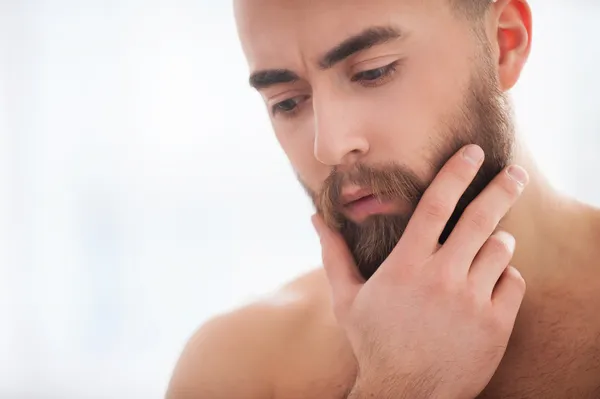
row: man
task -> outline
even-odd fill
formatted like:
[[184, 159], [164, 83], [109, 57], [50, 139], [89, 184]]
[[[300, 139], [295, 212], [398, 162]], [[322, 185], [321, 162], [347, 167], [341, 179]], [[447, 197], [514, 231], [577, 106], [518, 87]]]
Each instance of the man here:
[[600, 299], [600, 211], [554, 192], [515, 134], [507, 92], [516, 84], [530, 52], [532, 32], [531, 13], [526, 0], [236, 0], [235, 7], [239, 34], [251, 71], [250, 83], [263, 95], [277, 138], [318, 211], [312, 220], [321, 239], [324, 267], [285, 286], [276, 296], [211, 320], [191, 338], [176, 368], [167, 394], [168, 398], [453, 398], [600, 398], [600, 318], [596, 309]]

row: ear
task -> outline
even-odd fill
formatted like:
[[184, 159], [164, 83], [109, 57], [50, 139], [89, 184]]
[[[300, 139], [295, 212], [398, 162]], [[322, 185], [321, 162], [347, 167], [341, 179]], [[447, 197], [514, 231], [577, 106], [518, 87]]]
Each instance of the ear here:
[[494, 0], [491, 13], [492, 17], [493, 35], [496, 39], [495, 43], [498, 57], [497, 64], [500, 88], [504, 91], [510, 90], [517, 82], [530, 54], [532, 33], [532, 20], [530, 7], [526, 0]]

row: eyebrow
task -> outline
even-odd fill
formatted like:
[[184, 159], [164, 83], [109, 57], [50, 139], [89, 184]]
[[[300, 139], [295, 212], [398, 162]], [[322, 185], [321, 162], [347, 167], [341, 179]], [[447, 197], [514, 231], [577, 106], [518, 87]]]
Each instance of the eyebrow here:
[[372, 47], [383, 44], [395, 39], [402, 37], [400, 30], [391, 26], [382, 26], [380, 27], [371, 27], [364, 30], [358, 34], [351, 37], [345, 40], [324, 55], [319, 62], [319, 66], [323, 69], [328, 69], [332, 67], [336, 64], [359, 52], [364, 51]]
[[258, 90], [264, 89], [277, 84], [286, 83], [292, 83], [299, 80], [299, 76], [295, 73], [289, 70], [285, 69], [274, 69], [270, 70], [263, 70], [252, 73], [249, 79], [249, 82], [252, 87]]
[[[359, 33], [348, 38], [327, 52], [320, 58], [318, 64], [321, 69], [329, 69], [340, 62], [357, 53], [402, 37], [401, 31], [395, 27], [389, 26], [374, 26], [366, 29]], [[299, 80], [299, 76], [291, 70], [285, 69], [270, 69], [266, 70], [262, 70], [252, 73], [249, 79], [249, 85], [258, 90], [267, 88], [277, 84], [288, 83], [292, 83]]]

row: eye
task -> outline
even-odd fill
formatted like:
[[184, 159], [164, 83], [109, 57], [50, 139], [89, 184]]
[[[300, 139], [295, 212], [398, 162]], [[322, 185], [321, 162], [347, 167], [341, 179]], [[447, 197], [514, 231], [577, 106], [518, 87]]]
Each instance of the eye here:
[[290, 98], [280, 102], [272, 106], [272, 112], [273, 116], [280, 114], [287, 116], [291, 116], [297, 112], [298, 108], [302, 102], [309, 98], [307, 96], [299, 96]]
[[356, 74], [352, 76], [351, 81], [356, 82], [364, 86], [371, 87], [380, 85], [387, 82], [392, 76], [396, 71], [399, 63], [399, 61], [396, 61], [390, 64], [379, 68], [363, 71]]

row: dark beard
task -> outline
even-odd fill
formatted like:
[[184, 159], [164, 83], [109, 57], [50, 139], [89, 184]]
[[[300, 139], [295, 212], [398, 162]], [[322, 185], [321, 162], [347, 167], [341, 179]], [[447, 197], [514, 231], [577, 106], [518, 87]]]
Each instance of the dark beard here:
[[[368, 280], [389, 255], [400, 239], [416, 206], [430, 182], [422, 182], [416, 174], [401, 165], [393, 164], [369, 166], [359, 163], [351, 173], [340, 172], [335, 168], [326, 180], [320, 193], [316, 194], [300, 181], [329, 226], [339, 231], [345, 240], [363, 277]], [[464, 103], [455, 114], [444, 119], [444, 131], [442, 137], [450, 137], [449, 141], [436, 146], [432, 166], [436, 173], [459, 149], [468, 144], [479, 144], [486, 154], [485, 160], [475, 178], [461, 198], [439, 239], [439, 243], [443, 244], [449, 236], [468, 205], [477, 197], [496, 175], [508, 165], [512, 157], [514, 139], [510, 111], [507, 100], [499, 90], [490, 65], [486, 65], [472, 80], [466, 94]], [[373, 215], [359, 224], [347, 219], [341, 212], [340, 198], [342, 185], [352, 183], [372, 190], [375, 196], [401, 199], [410, 204], [411, 211], [402, 215]]]

